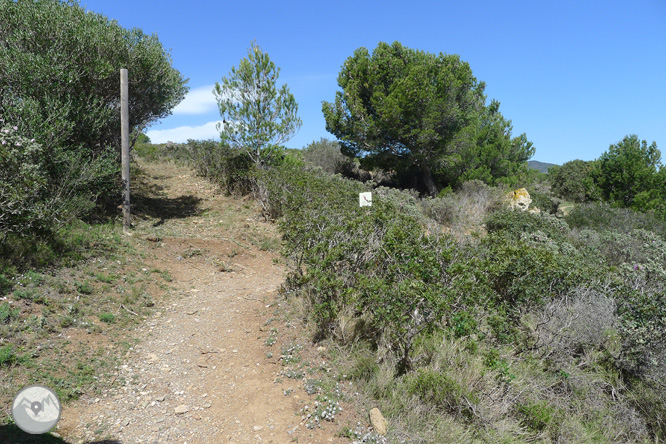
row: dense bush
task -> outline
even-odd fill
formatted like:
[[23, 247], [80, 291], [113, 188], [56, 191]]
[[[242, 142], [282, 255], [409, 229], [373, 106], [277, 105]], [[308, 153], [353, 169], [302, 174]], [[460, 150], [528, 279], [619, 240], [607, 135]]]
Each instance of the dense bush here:
[[547, 213], [542, 213], [536, 214], [527, 212], [504, 209], [499, 211], [492, 213], [486, 218], [485, 223], [487, 231], [491, 233], [500, 231], [505, 234], [510, 236], [514, 239], [519, 239], [525, 233], [535, 233], [539, 231], [543, 233], [553, 240], [563, 240], [569, 234], [569, 228], [567, 223]]
[[20, 234], [31, 232], [35, 229], [41, 231], [48, 223], [43, 193], [47, 187], [48, 177], [41, 164], [44, 149], [33, 139], [27, 139], [17, 134], [18, 127], [5, 125], [0, 118], [0, 242], [8, 232]]
[[649, 145], [645, 140], [640, 141], [636, 135], [626, 136], [622, 141], [610, 146], [608, 151], [602, 154], [598, 160], [598, 175], [597, 182], [603, 196], [604, 200], [625, 207], [632, 207], [639, 210], [645, 210], [659, 205], [664, 184], [655, 183], [661, 166], [661, 154], [655, 142]]
[[653, 214], [638, 212], [631, 209], [623, 208], [616, 208], [606, 203], [600, 202], [596, 203], [588, 203], [575, 206], [569, 214], [564, 219], [571, 228], [583, 229], [587, 228], [593, 230], [602, 231], [607, 229], [622, 232], [626, 232], [636, 229], [642, 229], [655, 232], [656, 234], [666, 235], [666, 222], [657, 217]]
[[561, 166], [554, 166], [549, 170], [548, 175], [551, 185], [551, 189], [553, 194], [564, 199], [575, 202], [584, 202], [599, 199], [599, 191], [595, 182], [595, 163], [578, 160], [574, 160], [565, 163]]
[[[106, 191], [109, 198], [114, 196], [118, 166], [113, 153], [108, 150], [102, 152], [94, 159], [87, 159], [83, 153], [71, 151], [62, 152], [56, 157], [50, 158], [57, 163], [45, 163], [45, 158], [49, 156], [37, 141], [20, 135], [20, 127], [0, 121], [0, 243], [8, 232], [18, 236], [47, 235], [59, 227], [77, 217], [83, 216], [93, 208], [100, 193]], [[50, 168], [58, 170], [63, 174], [53, 178], [49, 173]]]
[[377, 194], [371, 207], [359, 208], [358, 193], [366, 187], [357, 182], [304, 172], [296, 167], [284, 166], [259, 177], [260, 188], [265, 188], [266, 205], [272, 216], [284, 216], [280, 223], [286, 252], [295, 269], [289, 280], [307, 295], [313, 317], [322, 335], [335, 334], [337, 318], [347, 306], [354, 307], [355, 316], [363, 320], [366, 326], [364, 334], [377, 344], [381, 343], [400, 358], [399, 371], [404, 371], [411, 366], [410, 354], [415, 337], [437, 326], [447, 304], [442, 285], [445, 281], [444, 270], [450, 248], [442, 238], [426, 238], [424, 231], [416, 219], [400, 212], [391, 201]]
[[[652, 393], [664, 394], [666, 351], [666, 299], [666, 244], [658, 234], [647, 229], [662, 226], [651, 215], [594, 204], [583, 204], [568, 217], [575, 229], [553, 215], [497, 209], [505, 192], [474, 180], [438, 198], [419, 199], [413, 192], [379, 187], [373, 190], [373, 207], [358, 207], [358, 193], [374, 186], [305, 168], [297, 162], [283, 162], [275, 167], [253, 171], [251, 176], [267, 218], [278, 220], [290, 269], [284, 293], [305, 300], [305, 315], [316, 327], [315, 340], [329, 338], [347, 344], [361, 344], [363, 355], [348, 373], [369, 385], [371, 392], [400, 409], [428, 409], [475, 428], [480, 422], [491, 428], [484, 440], [491, 442], [500, 435], [533, 439], [572, 440], [589, 428], [589, 437], [634, 441], [664, 434], [660, 413], [665, 407]], [[454, 238], [443, 235], [437, 221], [451, 227], [466, 219], [484, 221], [489, 234]], [[629, 227], [622, 230], [608, 229], [624, 222]]]
[[320, 141], [314, 141], [306, 146], [302, 151], [303, 160], [307, 166], [320, 167], [325, 172], [329, 174], [350, 174], [354, 167], [354, 162], [348, 157], [342, 154], [338, 143], [321, 137]]
[[149, 124], [170, 114], [171, 110], [184, 98], [186, 80], [171, 65], [170, 55], [163, 48], [156, 35], [146, 35], [137, 28], [129, 30], [99, 14], [87, 11], [75, 1], [64, 2], [56, 0], [20, 1], [0, 0], [0, 115], [21, 128], [22, 134], [34, 138], [48, 151], [56, 149], [85, 150], [91, 155], [101, 152], [109, 146], [120, 148], [119, 70], [126, 67], [129, 72], [131, 129], [143, 129]]
[[186, 91], [184, 78], [171, 66], [170, 58], [155, 35], [147, 36], [138, 29], [126, 30], [104, 16], [87, 11], [75, 1], [66, 2], [55, 0], [19, 1], [0, 0], [0, 114], [9, 128], [17, 128], [15, 136], [39, 145], [43, 149], [9, 155], [16, 161], [21, 156], [30, 156], [26, 165], [34, 165], [34, 171], [21, 179], [23, 173], [11, 168], [4, 172], [4, 180], [18, 184], [37, 174], [47, 179], [37, 197], [35, 180], [25, 191], [27, 200], [24, 206], [40, 210], [21, 216], [35, 221], [23, 224], [26, 236], [34, 229], [60, 225], [65, 221], [85, 215], [98, 204], [112, 210], [120, 200], [119, 160], [120, 156], [120, 123], [119, 70], [126, 67], [129, 71], [131, 131], [136, 137], [146, 125], [170, 114], [172, 108], [182, 100]]

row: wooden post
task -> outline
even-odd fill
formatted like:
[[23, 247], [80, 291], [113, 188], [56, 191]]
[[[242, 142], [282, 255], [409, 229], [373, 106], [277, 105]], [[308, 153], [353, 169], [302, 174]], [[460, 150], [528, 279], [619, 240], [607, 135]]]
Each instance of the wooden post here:
[[121, 87], [121, 149], [122, 165], [123, 199], [122, 205], [123, 211], [123, 231], [128, 234], [131, 225], [130, 212], [130, 177], [129, 154], [129, 134], [128, 85], [128, 69], [120, 69]]

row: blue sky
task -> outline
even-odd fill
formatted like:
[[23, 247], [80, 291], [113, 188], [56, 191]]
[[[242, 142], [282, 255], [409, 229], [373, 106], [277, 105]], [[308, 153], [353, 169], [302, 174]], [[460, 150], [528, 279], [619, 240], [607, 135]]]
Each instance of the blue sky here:
[[150, 128], [148, 134], [154, 142], [214, 138], [219, 114], [212, 92], [213, 86], [246, 56], [251, 42], [255, 41], [281, 69], [279, 81], [287, 84], [297, 100], [303, 128], [286, 146], [299, 148], [322, 137], [335, 138], [326, 131], [320, 102], [334, 100], [340, 66], [360, 46], [373, 50], [379, 42], [399, 41], [405, 46], [434, 53], [458, 54], [469, 63], [476, 78], [486, 83], [487, 98], [500, 100], [502, 114], [513, 122], [515, 135], [525, 132], [536, 148], [535, 160], [560, 164], [573, 159], [593, 160], [628, 134], [637, 134], [639, 138], [657, 142], [666, 162], [666, 4], [664, 0], [621, 0], [441, 1], [281, 1], [260, 1], [82, 0], [81, 4], [118, 22], [126, 28], [137, 27], [150, 34], [156, 33], [165, 48], [170, 49], [174, 67], [189, 79], [190, 94], [171, 116]]

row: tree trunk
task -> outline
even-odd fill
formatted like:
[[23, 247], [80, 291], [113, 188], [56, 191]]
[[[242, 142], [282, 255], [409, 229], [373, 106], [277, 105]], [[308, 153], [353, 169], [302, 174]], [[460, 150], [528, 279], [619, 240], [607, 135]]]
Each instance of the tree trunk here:
[[429, 195], [433, 196], [437, 196], [437, 188], [434, 181], [431, 171], [429, 167], [422, 167], [422, 181]]

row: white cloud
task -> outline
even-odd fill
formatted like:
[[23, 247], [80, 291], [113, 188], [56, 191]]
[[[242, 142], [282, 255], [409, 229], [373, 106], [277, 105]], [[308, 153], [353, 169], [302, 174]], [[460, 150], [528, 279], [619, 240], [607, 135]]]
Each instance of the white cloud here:
[[213, 94], [214, 85], [209, 85], [190, 90], [183, 101], [173, 109], [173, 114], [185, 114], [194, 115], [205, 114], [217, 110], [217, 103], [214, 95]]
[[200, 126], [181, 126], [173, 129], [155, 130], [150, 130], [145, 134], [150, 138], [151, 142], [156, 144], [169, 142], [170, 141], [176, 143], [185, 143], [188, 139], [201, 140], [214, 139], [219, 140], [219, 133], [216, 128], [218, 121], [213, 121]]

